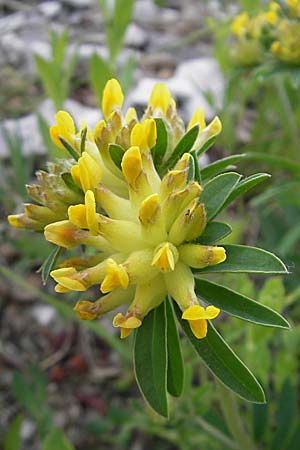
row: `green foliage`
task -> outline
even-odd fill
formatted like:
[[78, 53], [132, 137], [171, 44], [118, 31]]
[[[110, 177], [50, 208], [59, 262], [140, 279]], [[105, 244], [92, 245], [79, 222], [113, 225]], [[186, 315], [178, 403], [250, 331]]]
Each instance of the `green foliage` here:
[[205, 268], [197, 270], [197, 273], [229, 272], [242, 273], [254, 273], [267, 274], [269, 273], [284, 274], [288, 273], [287, 269], [280, 259], [271, 253], [259, 248], [240, 245], [224, 245], [227, 257], [225, 261], [220, 264], [209, 266]]
[[68, 42], [68, 32], [66, 29], [63, 33], [59, 34], [53, 31], [50, 31], [49, 38], [51, 49], [51, 59], [46, 59], [38, 55], [35, 55], [35, 61], [37, 70], [46, 94], [53, 102], [56, 109], [61, 109], [68, 95], [70, 87], [70, 81], [75, 69], [77, 61], [77, 48], [73, 52], [69, 59], [66, 54]]
[[134, 363], [136, 380], [142, 393], [153, 409], [163, 416], [168, 417], [167, 390], [167, 363], [168, 359], [167, 346], [167, 333], [166, 320], [165, 301], [163, 304], [149, 313], [144, 319], [142, 327], [138, 328], [135, 338], [134, 353]]
[[23, 415], [19, 414], [15, 416], [15, 417], [11, 422], [7, 431], [4, 438], [3, 447], [4, 445], [3, 450], [21, 450], [21, 445], [20, 432], [23, 420]]
[[44, 441], [42, 448], [42, 450], [76, 450], [73, 446], [65, 436], [62, 430], [57, 428], [53, 428]]
[[44, 374], [36, 367], [31, 367], [27, 377], [18, 372], [15, 372], [12, 385], [12, 391], [15, 397], [25, 410], [27, 414], [31, 416], [35, 422], [37, 427], [37, 431], [40, 439], [44, 439], [50, 428], [52, 423], [52, 412], [45, 406], [41, 410], [41, 405], [45, 405], [46, 398], [46, 390], [47, 380]]
[[108, 51], [108, 58], [107, 60], [95, 52], [91, 57], [89, 61], [88, 71], [89, 81], [97, 101], [97, 104], [101, 107], [103, 89], [107, 81], [112, 78], [118, 76], [119, 80], [124, 92], [127, 92], [132, 83], [134, 70], [136, 65], [136, 61], [133, 57], [129, 57], [120, 70], [117, 70], [116, 60], [122, 48], [126, 31], [129, 24], [132, 18], [134, 0], [115, 0], [112, 9], [109, 0], [98, 0], [99, 7], [104, 21], [104, 28], [106, 40], [106, 44]]

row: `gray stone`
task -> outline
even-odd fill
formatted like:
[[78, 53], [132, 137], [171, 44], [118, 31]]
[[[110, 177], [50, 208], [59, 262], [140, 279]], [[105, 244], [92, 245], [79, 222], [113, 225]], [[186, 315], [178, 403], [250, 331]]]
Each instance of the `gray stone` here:
[[134, 23], [131, 23], [128, 27], [126, 31], [124, 42], [126, 46], [135, 48], [142, 49], [146, 46], [148, 42], [148, 38], [146, 33], [144, 30]]
[[15, 33], [11, 32], [6, 34], [1, 38], [0, 43], [0, 64], [3, 66], [8, 64], [16, 67], [22, 65], [26, 60], [26, 56], [24, 50], [24, 45], [22, 40]]
[[160, 8], [151, 0], [142, 0], [135, 2], [133, 14], [133, 17], [136, 22], [145, 25], [150, 25], [159, 27], [163, 25], [165, 26], [176, 23], [179, 17], [179, 12], [171, 8]]
[[17, 12], [12, 14], [4, 16], [5, 17], [0, 18], [0, 35], [4, 35], [7, 33], [18, 30], [24, 26], [26, 24], [27, 16], [25, 12]]
[[38, 6], [38, 10], [46, 17], [50, 19], [54, 18], [60, 14], [62, 9], [62, 4], [57, 1], [47, 1], [40, 3]]
[[35, 304], [31, 309], [31, 314], [32, 316], [40, 325], [45, 326], [50, 325], [57, 317], [57, 313], [54, 307], [53, 307], [49, 305], [43, 305]]
[[[178, 66], [173, 77], [163, 80], [156, 78], [144, 78], [139, 81], [134, 90], [130, 93], [126, 103], [135, 105], [140, 112], [146, 107], [152, 88], [156, 82], [164, 82], [169, 89], [172, 95], [180, 106], [180, 113], [185, 121], [187, 122], [196, 108], [203, 108], [206, 116], [209, 121], [215, 114], [217, 109], [221, 107], [222, 103], [224, 88], [224, 81], [216, 61], [212, 58], [201, 58], [199, 59], [187, 61]], [[215, 108], [211, 108], [204, 95], [209, 92], [213, 96]]]
[[[211, 118], [222, 105], [224, 92], [224, 80], [215, 58], [205, 57], [187, 61], [180, 64], [175, 72], [174, 76], [168, 81], [168, 86], [175, 96], [183, 105], [183, 110], [187, 121], [196, 108], [203, 108], [208, 119]], [[205, 96], [206, 92], [210, 94], [214, 101], [214, 108], [209, 104]]]
[[[39, 154], [43, 154], [46, 152], [38, 126], [36, 114], [33, 113], [18, 119], [9, 119], [2, 122], [1, 126], [5, 127], [8, 131], [13, 134], [17, 132], [20, 134], [22, 141], [22, 152], [24, 155]], [[69, 99], [65, 101], [64, 110], [69, 112], [77, 124], [82, 120], [86, 120], [87, 123], [92, 129], [101, 117], [100, 111], [98, 109], [90, 108], [84, 106], [73, 100]], [[38, 110], [42, 115], [49, 125], [54, 124], [54, 120], [55, 110], [50, 100], [45, 100], [39, 106]], [[1, 134], [0, 135], [0, 157], [8, 157], [9, 151]]]

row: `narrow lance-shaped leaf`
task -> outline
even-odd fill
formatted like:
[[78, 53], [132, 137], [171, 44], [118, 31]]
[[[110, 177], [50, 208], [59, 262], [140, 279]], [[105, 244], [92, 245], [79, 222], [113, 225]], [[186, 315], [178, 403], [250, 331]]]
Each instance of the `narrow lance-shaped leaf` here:
[[202, 339], [197, 339], [193, 334], [186, 320], [181, 319], [182, 311], [175, 305], [176, 313], [184, 332], [197, 352], [209, 369], [221, 382], [243, 398], [251, 402], [258, 403], [265, 403], [265, 398], [264, 393], [262, 388], [255, 377], [223, 339], [210, 322], [208, 322], [208, 332], [206, 337]]
[[114, 144], [110, 144], [109, 147], [109, 152], [112, 159], [116, 166], [117, 167], [120, 169], [121, 169], [121, 165], [122, 159], [124, 155], [124, 150], [120, 145]]
[[238, 173], [231, 172], [223, 174], [217, 176], [208, 182], [204, 187], [204, 189], [201, 195], [201, 202], [204, 203], [207, 217], [207, 221], [212, 220], [223, 208], [227, 199], [237, 184], [241, 177]]
[[248, 177], [243, 180], [241, 180], [231, 193], [227, 199], [225, 203], [225, 207], [238, 197], [244, 194], [258, 184], [262, 182], [271, 177], [272, 176], [266, 173], [259, 173]]
[[216, 221], [216, 222], [209, 222], [201, 236], [197, 239], [197, 242], [201, 244], [208, 245], [212, 244], [224, 238], [231, 233], [232, 229], [228, 224]]
[[288, 270], [282, 261], [278, 257], [271, 253], [260, 248], [240, 245], [224, 245], [226, 252], [226, 260], [220, 264], [197, 270], [198, 273], [227, 272], [252, 273], [271, 274], [287, 274]]
[[169, 300], [167, 298], [166, 303], [167, 333], [168, 366], [167, 367], [167, 389], [170, 394], [178, 398], [181, 394], [183, 389], [184, 375], [184, 368], [183, 361], [177, 327], [176, 324], [172, 307]]
[[167, 160], [162, 169], [162, 173], [165, 173], [168, 169], [172, 168], [184, 153], [189, 152], [192, 148], [195, 142], [198, 135], [199, 129], [198, 125], [196, 125], [187, 132], [181, 139], [176, 146], [171, 155], [169, 159]]
[[211, 282], [207, 280], [199, 279], [195, 279], [195, 293], [206, 302], [219, 308], [223, 311], [238, 318], [266, 326], [270, 326], [289, 329], [289, 325], [285, 318], [270, 308], [228, 288]]
[[203, 180], [204, 180], [211, 177], [216, 175], [225, 170], [230, 166], [238, 162], [247, 155], [243, 154], [239, 154], [237, 155], [233, 155], [216, 161], [204, 167], [201, 171], [201, 176]]
[[151, 311], [144, 319], [141, 327], [137, 329], [135, 338], [134, 351], [134, 366], [136, 379], [141, 392], [148, 403], [157, 413], [168, 418], [167, 389], [167, 329], [166, 322], [165, 301], [160, 306]]
[[168, 144], [168, 136], [166, 128], [164, 121], [160, 118], [156, 118], [155, 121], [156, 122], [157, 138], [155, 146], [151, 149], [152, 156], [156, 167], [160, 166], [166, 152]]
[[44, 285], [45, 285], [49, 277], [49, 275], [51, 271], [55, 265], [58, 258], [62, 250], [63, 250], [62, 247], [56, 246], [47, 258], [37, 272], [41, 272], [42, 281]]

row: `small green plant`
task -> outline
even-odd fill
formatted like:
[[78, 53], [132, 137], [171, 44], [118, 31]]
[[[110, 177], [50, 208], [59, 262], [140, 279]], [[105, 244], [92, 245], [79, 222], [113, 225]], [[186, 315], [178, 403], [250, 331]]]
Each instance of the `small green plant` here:
[[[74, 450], [74, 447], [66, 437], [61, 429], [55, 427], [53, 420], [53, 412], [46, 406], [47, 400], [47, 394], [46, 390], [47, 384], [47, 378], [43, 372], [38, 368], [33, 366], [26, 374], [15, 372], [12, 384], [12, 393], [27, 415], [33, 420], [36, 426], [37, 432], [41, 445], [41, 450]], [[13, 419], [4, 437], [2, 449], [7, 450], [20, 450], [23, 448], [20, 436], [20, 431], [24, 417], [19, 413]]]
[[[99, 285], [102, 295], [94, 302], [86, 294], [73, 306], [77, 316], [83, 320], [92, 320], [124, 305], [128, 308], [125, 314], [118, 312], [113, 319], [113, 326], [119, 328], [121, 339], [135, 331], [134, 358], [135, 375], [142, 394], [152, 408], [163, 416], [169, 417], [168, 393], [178, 398], [183, 390], [184, 368], [176, 319], [196, 352], [214, 375], [225, 385], [250, 402], [265, 403], [265, 395], [257, 380], [223, 339], [210, 322], [223, 311], [240, 319], [271, 327], [289, 328], [288, 322], [272, 309], [227, 287], [208, 280], [207, 275], [224, 273], [287, 274], [286, 266], [274, 255], [262, 249], [240, 245], [215, 245], [219, 240], [231, 233], [229, 224], [213, 220], [228, 204], [270, 176], [263, 173], [244, 178], [236, 172], [226, 172], [233, 161], [238, 162], [244, 155], [219, 160], [203, 168], [199, 167], [198, 157], [212, 146], [221, 130], [220, 120], [216, 117], [207, 126], [202, 109], [194, 112], [186, 129], [176, 110], [175, 102], [166, 87], [160, 82], [153, 88], [145, 114], [140, 123], [133, 107], [122, 116], [123, 93], [117, 80], [111, 79], [103, 91], [102, 108], [104, 118], [96, 126], [93, 134], [87, 126], [77, 131], [73, 119], [67, 112], [61, 111], [56, 115], [56, 124], [50, 128], [51, 138], [58, 148], [69, 153], [71, 158], [48, 166], [48, 172], [38, 172], [38, 184], [28, 185], [28, 192], [38, 204], [27, 204], [23, 214], [8, 216], [11, 226], [43, 231], [46, 239], [56, 246], [44, 267], [43, 275], [46, 279], [49, 273], [57, 283], [55, 289], [59, 294], [73, 291], [84, 292], [94, 285]], [[70, 259], [58, 262], [59, 248], [79, 250], [78, 256], [71, 250]], [[220, 395], [230, 414], [231, 396], [225, 388], [220, 388]]]
[[114, 77], [118, 76], [125, 93], [131, 84], [133, 76], [133, 72], [135, 65], [135, 61], [133, 57], [129, 57], [119, 72], [117, 69], [116, 60], [123, 45], [125, 33], [132, 17], [134, 0], [116, 0], [112, 9], [110, 2], [106, 0], [98, 0], [104, 23], [104, 28], [106, 39], [106, 44], [108, 52], [108, 59], [105, 59], [95, 52], [91, 57], [89, 63], [89, 78], [91, 86], [93, 90], [99, 106], [101, 105], [103, 89], [108, 80]]
[[35, 61], [37, 70], [46, 94], [53, 102], [56, 109], [61, 109], [68, 95], [70, 88], [70, 81], [75, 69], [77, 58], [77, 50], [76, 48], [69, 57], [67, 56], [68, 36], [68, 31], [66, 30], [60, 34], [57, 33], [51, 30], [49, 34], [49, 38], [51, 49], [51, 55], [50, 59], [46, 59], [38, 55], [35, 55]]

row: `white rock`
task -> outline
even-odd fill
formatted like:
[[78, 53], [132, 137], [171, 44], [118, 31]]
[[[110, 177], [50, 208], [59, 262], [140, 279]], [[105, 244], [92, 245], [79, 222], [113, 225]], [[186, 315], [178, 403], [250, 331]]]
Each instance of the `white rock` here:
[[[134, 90], [130, 93], [126, 102], [127, 106], [131, 104], [135, 105], [139, 110], [143, 110], [146, 106], [152, 89], [155, 83], [163, 81], [169, 89], [172, 95], [181, 106], [180, 113], [186, 122], [188, 121], [193, 112], [197, 108], [204, 108], [206, 119], [211, 119], [214, 115], [217, 109], [221, 107], [223, 98], [224, 86], [224, 81], [216, 61], [212, 58], [201, 58], [199, 59], [187, 61], [179, 65], [173, 77], [165, 80], [161, 80], [156, 78], [145, 78], [140, 80], [137, 84]], [[210, 93], [214, 99], [215, 108], [212, 108], [208, 103], [205, 97], [206, 92]]]
[[[215, 111], [221, 107], [223, 102], [224, 88], [224, 80], [219, 67], [215, 59], [208, 57], [204, 57], [202, 58], [186, 61], [180, 64], [177, 68], [174, 75], [170, 80], [168, 84], [169, 88], [175, 95], [179, 99], [187, 102], [185, 107], [187, 115], [190, 116], [195, 108], [203, 108], [205, 112], [206, 117], [211, 118], [215, 113]], [[215, 107], [213, 108], [208, 103], [205, 97], [205, 93], [209, 93], [213, 98]]]
[[36, 430], [36, 428], [34, 423], [32, 420], [25, 418], [22, 423], [20, 433], [21, 439], [24, 440], [30, 439], [34, 434]]
[[47, 1], [40, 3], [38, 6], [38, 10], [46, 17], [51, 19], [54, 18], [59, 15], [62, 9], [62, 5], [57, 1]]
[[12, 64], [10, 65], [18, 66], [24, 63], [26, 59], [24, 52], [24, 45], [22, 40], [15, 33], [11, 32], [6, 34], [1, 38], [0, 43], [0, 61], [1, 65]]
[[31, 308], [31, 314], [36, 321], [42, 325], [45, 326], [49, 325], [50, 323], [56, 319], [57, 315], [55, 308], [49, 305], [36, 305]]
[[[36, 115], [33, 113], [18, 119], [10, 119], [3, 121], [1, 125], [6, 128], [12, 134], [19, 132], [22, 142], [22, 152], [24, 155], [39, 154], [44, 154], [45, 150], [38, 126]], [[86, 120], [87, 123], [92, 129], [101, 117], [99, 109], [88, 108], [73, 100], [69, 99], [65, 101], [64, 110], [68, 111], [72, 116], [77, 124], [83, 119]], [[40, 104], [38, 110], [49, 124], [49, 126], [54, 123], [55, 110], [51, 102], [48, 98]], [[6, 157], [9, 155], [9, 151], [1, 134], [0, 135], [0, 157]]]
[[178, 20], [179, 16], [179, 12], [173, 9], [169, 8], [160, 8], [151, 0], [141, 0], [134, 3], [133, 17], [137, 23], [145, 24], [158, 25], [165, 25], [174, 24]]
[[5, 35], [5, 34], [10, 32], [15, 31], [23, 27], [26, 23], [27, 17], [25, 12], [17, 12], [12, 14], [4, 16], [5, 17], [0, 18], [0, 35]]
[[130, 47], [139, 48], [144, 48], [148, 41], [147, 33], [144, 30], [134, 23], [131, 23], [128, 27], [126, 31], [124, 42], [125, 45]]

